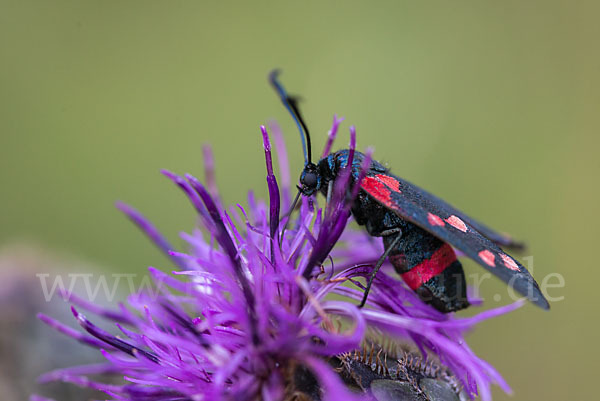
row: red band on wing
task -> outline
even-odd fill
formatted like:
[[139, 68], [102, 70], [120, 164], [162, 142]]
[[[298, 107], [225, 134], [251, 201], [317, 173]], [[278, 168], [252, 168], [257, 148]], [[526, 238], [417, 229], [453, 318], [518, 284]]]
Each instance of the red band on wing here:
[[467, 227], [465, 223], [458, 217], [454, 215], [452, 215], [446, 219], [446, 222], [455, 228], [463, 232], [467, 232]]
[[433, 254], [431, 258], [424, 261], [407, 272], [401, 275], [403, 279], [411, 289], [415, 290], [423, 284], [441, 273], [455, 261], [456, 261], [456, 256], [451, 246], [446, 243]]
[[385, 184], [392, 189], [397, 192], [401, 192], [400, 189], [400, 184], [398, 180], [397, 180], [393, 177], [383, 174], [377, 174], [376, 177]]
[[391, 192], [387, 186], [381, 181], [377, 178], [368, 176], [361, 181], [361, 188], [380, 202], [389, 207], [392, 207]]
[[444, 226], [445, 224], [443, 220], [438, 216], [431, 213], [428, 213], [428, 221], [430, 225], [435, 226]]
[[512, 258], [505, 254], [500, 254], [501, 257], [506, 267], [514, 271], [520, 271], [520, 270], [517, 264]]
[[478, 253], [478, 255], [487, 265], [491, 267], [495, 267], [495, 257], [493, 253], [491, 251], [487, 250], [483, 250]]

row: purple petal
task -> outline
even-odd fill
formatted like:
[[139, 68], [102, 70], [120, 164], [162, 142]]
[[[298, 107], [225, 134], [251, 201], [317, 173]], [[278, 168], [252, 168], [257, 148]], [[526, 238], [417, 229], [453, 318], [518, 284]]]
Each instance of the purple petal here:
[[328, 135], [328, 140], [326, 144], [322, 154], [321, 157], [322, 158], [326, 157], [331, 151], [332, 146], [335, 139], [336, 138], [338, 129], [341, 122], [344, 121], [344, 118], [338, 118], [335, 114], [333, 118], [332, 128], [329, 130]]
[[203, 219], [203, 221], [209, 230], [212, 232], [210, 223], [211, 221], [210, 217], [207, 212], [206, 209], [197, 194], [187, 181], [181, 177], [167, 170], [162, 170], [161, 173], [171, 180], [183, 190], [189, 199], [196, 210]]
[[37, 316], [40, 320], [46, 324], [59, 332], [68, 336], [84, 344], [97, 348], [111, 348], [110, 345], [91, 337], [89, 337], [41, 313], [40, 312]]
[[122, 202], [117, 202], [116, 207], [128, 216], [128, 218], [137, 225], [139, 229], [147, 235], [153, 243], [167, 255], [177, 266], [185, 267], [184, 261], [170, 255], [169, 252], [174, 249], [170, 243], [163, 237], [153, 224], [140, 213], [132, 207]]
[[146, 358], [154, 362], [158, 363], [158, 358], [150, 353], [125, 342], [119, 339], [107, 332], [94, 325], [81, 314], [73, 307], [71, 307], [72, 312], [78, 321], [79, 324], [90, 334], [111, 346], [133, 356], [142, 355]]
[[269, 191], [270, 207], [270, 227], [271, 247], [272, 260], [274, 257], [274, 252], [273, 247], [276, 246], [277, 229], [279, 224], [280, 206], [280, 200], [279, 191], [276, 179], [273, 173], [273, 170], [271, 154], [271, 146], [269, 140], [268, 134], [265, 127], [261, 126], [267, 171], [267, 183]]

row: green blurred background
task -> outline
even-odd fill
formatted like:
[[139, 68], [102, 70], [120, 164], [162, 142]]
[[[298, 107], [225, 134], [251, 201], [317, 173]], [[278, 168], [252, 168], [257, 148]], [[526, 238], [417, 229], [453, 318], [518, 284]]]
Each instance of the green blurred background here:
[[[597, 365], [598, 295], [600, 272], [594, 261], [598, 238], [600, 90], [600, 3], [593, 1], [391, 1], [387, 2], [71, 1], [1, 1], [0, 8], [0, 244], [28, 243], [120, 272], [143, 272], [148, 265], [169, 269], [169, 264], [113, 206], [120, 199], [138, 207], [178, 244], [177, 233], [194, 227], [194, 212], [176, 188], [157, 172], [162, 168], [203, 176], [201, 144], [213, 144], [220, 188], [227, 203], [243, 201], [248, 188], [265, 194], [265, 174], [259, 126], [276, 117], [286, 131], [293, 171], [301, 171], [302, 156], [296, 131], [265, 79], [272, 67], [284, 69], [283, 80], [291, 92], [303, 95], [303, 111], [312, 130], [316, 149], [321, 149], [334, 112], [346, 117], [337, 145], [346, 146], [349, 123], [357, 126], [359, 148], [373, 145], [376, 158], [390, 164], [392, 171], [432, 191], [493, 226], [527, 240], [538, 280], [553, 272], [562, 274], [566, 287], [550, 290], [553, 297], [565, 296], [548, 313], [529, 305], [511, 315], [484, 323], [468, 340], [476, 351], [497, 367], [514, 389], [516, 400], [592, 400]], [[482, 288], [482, 295], [503, 294], [500, 304], [508, 302], [503, 284], [491, 279]], [[510, 398], [496, 388], [494, 400]], [[480, 272], [474, 264], [467, 264], [468, 273]]]

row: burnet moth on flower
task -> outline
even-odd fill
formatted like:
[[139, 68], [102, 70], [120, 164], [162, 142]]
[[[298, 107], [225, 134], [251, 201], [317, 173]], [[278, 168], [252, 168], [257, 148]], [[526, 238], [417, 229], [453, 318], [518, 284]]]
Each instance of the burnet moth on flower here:
[[[522, 246], [507, 236], [498, 233], [468, 216], [441, 199], [418, 187], [394, 175], [379, 162], [372, 160], [360, 184], [360, 190], [352, 205], [351, 212], [357, 223], [365, 226], [370, 236], [382, 238], [385, 251], [376, 264], [366, 286], [361, 306], [365, 304], [370, 287], [377, 272], [387, 258], [409, 287], [417, 293], [422, 300], [444, 313], [460, 310], [470, 306], [467, 298], [464, 272], [454, 250], [458, 250], [507, 283], [538, 306], [549, 310], [549, 305], [532, 276], [525, 267], [502, 250], [500, 246], [516, 248]], [[343, 149], [327, 155], [316, 163], [312, 163], [310, 135], [299, 110], [296, 98], [288, 95], [278, 79], [278, 71], [273, 71], [268, 78], [297, 125], [302, 139], [305, 162], [298, 188], [298, 195], [309, 196], [321, 191], [330, 200], [334, 183], [344, 167], [351, 162], [351, 188], [360, 178], [364, 154]]]

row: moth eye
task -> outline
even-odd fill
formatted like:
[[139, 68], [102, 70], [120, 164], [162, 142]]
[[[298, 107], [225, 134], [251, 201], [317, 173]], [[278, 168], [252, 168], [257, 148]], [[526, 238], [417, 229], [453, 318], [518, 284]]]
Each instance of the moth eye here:
[[303, 178], [303, 182], [304, 186], [311, 188], [316, 186], [317, 182], [317, 175], [313, 173], [307, 173]]

